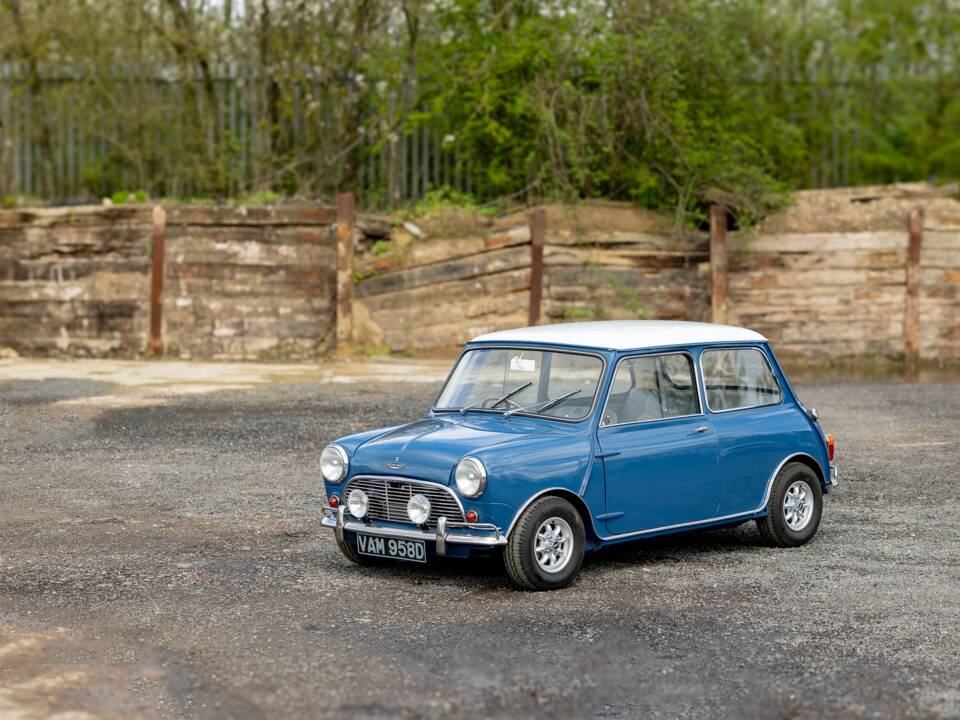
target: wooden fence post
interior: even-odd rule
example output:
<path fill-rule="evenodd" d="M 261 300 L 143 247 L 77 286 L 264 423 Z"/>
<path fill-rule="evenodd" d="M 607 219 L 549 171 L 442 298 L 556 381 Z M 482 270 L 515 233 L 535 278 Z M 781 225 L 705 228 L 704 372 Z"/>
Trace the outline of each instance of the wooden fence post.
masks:
<path fill-rule="evenodd" d="M 909 230 L 909 239 L 906 269 L 906 289 L 903 333 L 905 357 L 909 361 L 916 361 L 919 356 L 919 343 L 918 339 L 919 317 L 920 265 L 923 235 L 924 213 L 923 208 L 915 208 L 910 212 L 908 224 Z"/>
<path fill-rule="evenodd" d="M 337 264 L 336 287 L 336 348 L 338 352 L 349 352 L 353 331 L 353 240 L 355 224 L 355 199 L 353 193 L 342 193 L 337 195 Z"/>
<path fill-rule="evenodd" d="M 150 309 L 150 332 L 148 346 L 148 353 L 152 356 L 158 356 L 162 354 L 163 349 L 162 326 L 163 286 L 164 285 L 165 237 L 166 214 L 163 205 L 156 205 L 153 210 L 152 219 L 151 282 Z"/>
<path fill-rule="evenodd" d="M 531 239 L 530 299 L 528 321 L 531 326 L 539 324 L 541 320 L 542 292 L 543 285 L 544 263 L 543 257 L 546 227 L 546 213 L 544 208 L 535 208 L 530 217 Z"/>
<path fill-rule="evenodd" d="M 712 313 L 712 323 L 727 323 L 727 294 L 728 289 L 727 274 L 726 232 L 727 228 L 727 212 L 725 206 L 715 204 L 710 207 L 709 215 L 710 225 L 710 263 L 712 282 L 711 307 Z"/>

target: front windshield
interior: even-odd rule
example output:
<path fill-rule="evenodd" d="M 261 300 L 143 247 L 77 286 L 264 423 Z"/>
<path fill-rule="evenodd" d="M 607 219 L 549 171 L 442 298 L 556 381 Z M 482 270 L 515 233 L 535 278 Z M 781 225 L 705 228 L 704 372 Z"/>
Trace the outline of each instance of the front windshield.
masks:
<path fill-rule="evenodd" d="M 439 411 L 481 411 L 505 413 L 514 411 L 570 420 L 581 420 L 590 413 L 601 376 L 604 362 L 596 356 L 566 352 L 523 349 L 480 348 L 470 350 L 462 356 L 439 398 L 435 409 Z M 551 404 L 566 395 L 564 399 Z"/>

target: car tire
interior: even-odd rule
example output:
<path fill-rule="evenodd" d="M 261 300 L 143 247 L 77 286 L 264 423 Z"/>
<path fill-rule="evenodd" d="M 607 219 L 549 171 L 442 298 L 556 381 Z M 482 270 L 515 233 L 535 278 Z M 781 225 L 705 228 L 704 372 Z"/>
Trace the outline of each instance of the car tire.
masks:
<path fill-rule="evenodd" d="M 559 589 L 569 584 L 578 572 L 583 560 L 585 549 L 585 528 L 580 514 L 567 500 L 554 496 L 547 496 L 533 502 L 521 515 L 514 528 L 504 549 L 504 562 L 508 575 L 520 589 L 538 591 Z"/>
<path fill-rule="evenodd" d="M 820 480 L 814 471 L 805 464 L 793 462 L 786 465 L 777 476 L 773 483 L 767 506 L 767 515 L 756 520 L 757 527 L 766 544 L 775 547 L 795 547 L 807 543 L 817 532 L 822 517 L 822 490 Z"/>

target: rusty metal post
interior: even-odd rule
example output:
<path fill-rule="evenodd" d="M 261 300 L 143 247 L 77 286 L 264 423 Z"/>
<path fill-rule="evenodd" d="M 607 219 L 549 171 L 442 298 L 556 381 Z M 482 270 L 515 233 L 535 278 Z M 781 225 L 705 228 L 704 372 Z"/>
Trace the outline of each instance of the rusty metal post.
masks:
<path fill-rule="evenodd" d="M 535 208 L 530 217 L 531 241 L 530 294 L 529 315 L 528 321 L 531 326 L 541 323 L 541 313 L 544 267 L 544 248 L 546 228 L 546 211 L 542 208 Z"/>
<path fill-rule="evenodd" d="M 159 356 L 163 350 L 162 325 L 162 314 L 164 275 L 166 214 L 163 205 L 158 205 L 153 208 L 152 223 L 151 278 L 150 313 L 150 332 L 148 346 L 148 353 L 152 356 Z"/>
<path fill-rule="evenodd" d="M 908 361 L 916 361 L 919 356 L 919 347 L 918 332 L 920 319 L 919 312 L 920 275 L 921 271 L 920 265 L 923 235 L 924 213 L 923 208 L 915 208 L 910 212 L 908 224 L 909 230 L 909 239 L 906 269 L 906 288 L 903 330 L 904 348 L 905 356 Z"/>
<path fill-rule="evenodd" d="M 349 352 L 353 331 L 353 242 L 355 223 L 355 199 L 353 193 L 342 193 L 337 195 L 337 263 L 336 286 L 336 347 L 338 352 Z"/>
<path fill-rule="evenodd" d="M 709 215 L 710 225 L 710 263 L 712 283 L 711 306 L 713 323 L 727 323 L 728 268 L 726 247 L 727 215 L 726 207 L 715 204 L 710 207 Z"/>

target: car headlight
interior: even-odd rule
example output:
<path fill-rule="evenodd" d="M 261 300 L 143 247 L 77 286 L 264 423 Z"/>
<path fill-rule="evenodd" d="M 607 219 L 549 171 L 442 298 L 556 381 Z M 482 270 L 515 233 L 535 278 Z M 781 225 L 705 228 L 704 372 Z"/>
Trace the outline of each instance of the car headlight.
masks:
<path fill-rule="evenodd" d="M 484 491 L 486 484 L 486 472 L 482 463 L 474 458 L 468 457 L 461 460 L 457 465 L 455 471 L 455 481 L 457 488 L 461 494 L 467 497 L 477 497 Z"/>
<path fill-rule="evenodd" d="M 329 445 L 323 450 L 320 460 L 321 473 L 328 482 L 335 483 L 339 482 L 346 476 L 349 463 L 347 455 L 343 449 L 337 445 Z"/>
<path fill-rule="evenodd" d="M 428 499 L 422 494 L 415 494 L 409 500 L 407 506 L 408 515 L 411 521 L 417 525 L 421 525 L 427 522 L 430 516 L 431 509 L 431 505 Z"/>
<path fill-rule="evenodd" d="M 354 489 L 349 493 L 348 500 L 348 508 L 350 513 L 357 519 L 362 519 L 367 513 L 369 504 L 368 495 L 362 490 L 358 489 Z"/>

